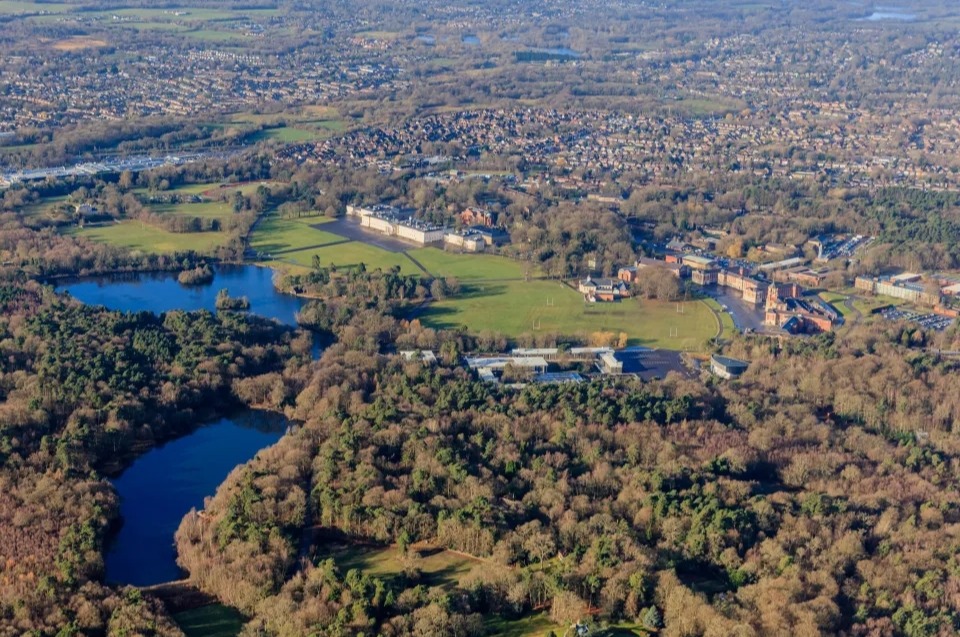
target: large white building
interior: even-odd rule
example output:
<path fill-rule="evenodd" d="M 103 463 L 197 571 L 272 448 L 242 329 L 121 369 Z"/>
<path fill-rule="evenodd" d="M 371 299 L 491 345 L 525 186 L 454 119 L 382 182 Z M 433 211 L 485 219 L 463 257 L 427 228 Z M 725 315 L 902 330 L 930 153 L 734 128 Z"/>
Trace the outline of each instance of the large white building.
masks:
<path fill-rule="evenodd" d="M 369 208 L 365 207 L 347 206 L 347 215 L 359 218 L 361 226 L 388 236 L 393 236 L 420 245 L 428 245 L 443 242 L 446 231 L 443 227 L 416 220 L 405 214 L 399 209 L 392 206 L 378 205 Z"/>

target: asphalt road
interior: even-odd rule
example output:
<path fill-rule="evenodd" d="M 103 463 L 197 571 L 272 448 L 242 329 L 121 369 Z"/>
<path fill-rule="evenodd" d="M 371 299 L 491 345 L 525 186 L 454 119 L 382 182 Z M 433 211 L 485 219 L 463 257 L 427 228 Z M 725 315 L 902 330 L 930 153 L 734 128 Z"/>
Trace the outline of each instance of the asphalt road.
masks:
<path fill-rule="evenodd" d="M 383 235 L 376 231 L 363 228 L 357 220 L 346 218 L 340 218 L 330 222 L 314 225 L 316 229 L 338 235 L 348 239 L 372 245 L 391 252 L 403 252 L 418 247 L 417 245 Z"/>
<path fill-rule="evenodd" d="M 716 300 L 722 305 L 728 307 L 727 311 L 730 315 L 736 328 L 741 331 L 748 329 L 756 332 L 765 330 L 763 310 L 755 308 L 752 304 L 744 302 L 739 293 L 719 287 L 704 289 L 705 293 Z"/>

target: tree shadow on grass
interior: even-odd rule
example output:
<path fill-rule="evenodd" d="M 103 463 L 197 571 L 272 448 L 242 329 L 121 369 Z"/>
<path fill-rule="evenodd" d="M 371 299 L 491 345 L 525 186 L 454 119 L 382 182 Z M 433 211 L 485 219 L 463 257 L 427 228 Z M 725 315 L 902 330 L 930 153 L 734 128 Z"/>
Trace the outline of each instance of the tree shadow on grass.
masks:
<path fill-rule="evenodd" d="M 464 320 L 474 308 L 464 304 L 478 299 L 491 298 L 491 305 L 497 302 L 492 299 L 504 295 L 507 286 L 500 284 L 475 284 L 473 285 L 463 285 L 461 292 L 455 296 L 444 301 L 444 306 L 433 303 L 417 314 L 417 318 L 428 322 L 432 327 L 444 329 L 454 329 L 464 326 Z M 490 306 L 495 310 L 495 305 Z"/>

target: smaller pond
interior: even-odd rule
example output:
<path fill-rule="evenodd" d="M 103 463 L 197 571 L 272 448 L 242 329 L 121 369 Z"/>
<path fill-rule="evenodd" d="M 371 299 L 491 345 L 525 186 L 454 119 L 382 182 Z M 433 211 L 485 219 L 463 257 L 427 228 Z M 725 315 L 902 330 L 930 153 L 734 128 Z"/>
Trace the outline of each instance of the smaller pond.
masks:
<path fill-rule="evenodd" d="M 481 41 L 480 41 L 479 37 L 473 34 L 464 34 L 461 39 L 463 43 L 467 45 L 474 46 L 480 45 Z"/>
<path fill-rule="evenodd" d="M 204 425 L 191 434 L 153 449 L 140 457 L 118 477 L 112 481 L 121 499 L 120 512 L 123 522 L 118 534 L 109 542 L 105 561 L 106 571 L 105 578 L 108 583 L 146 586 L 180 579 L 183 575 L 176 563 L 176 554 L 173 539 L 182 518 L 192 508 L 202 509 L 205 497 L 213 495 L 218 487 L 235 467 L 252 459 L 258 451 L 277 442 L 286 429 L 287 422 L 274 414 L 252 411 Z"/>

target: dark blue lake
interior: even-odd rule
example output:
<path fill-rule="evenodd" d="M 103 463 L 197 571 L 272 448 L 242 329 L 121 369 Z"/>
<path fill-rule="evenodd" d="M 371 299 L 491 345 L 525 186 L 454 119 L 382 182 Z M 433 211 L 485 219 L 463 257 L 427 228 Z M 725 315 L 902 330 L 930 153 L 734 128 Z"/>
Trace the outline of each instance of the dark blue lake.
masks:
<path fill-rule="evenodd" d="M 303 299 L 278 292 L 272 284 L 274 272 L 267 268 L 252 266 L 221 266 L 216 269 L 214 281 L 208 285 L 187 287 L 180 284 L 175 273 L 130 274 L 114 275 L 83 279 L 59 285 L 59 289 L 68 292 L 83 303 L 103 306 L 119 311 L 149 311 L 157 313 L 180 309 L 190 311 L 204 309 L 215 312 L 215 298 L 220 289 L 227 288 L 232 296 L 245 296 L 249 299 L 251 312 L 292 326 L 296 326 L 295 315 L 306 303 Z"/>
<path fill-rule="evenodd" d="M 282 436 L 286 423 L 274 415 L 251 411 L 203 425 L 187 435 L 151 450 L 139 458 L 112 481 L 121 498 L 120 511 L 123 522 L 118 534 L 110 540 L 106 556 L 106 581 L 115 584 L 148 585 L 180 579 L 182 574 L 175 561 L 174 535 L 184 515 L 192 508 L 202 508 L 205 497 L 211 496 L 233 468 L 252 459 L 259 450 L 271 445 Z M 213 282 L 207 285 L 187 287 L 178 283 L 176 273 L 114 275 L 67 282 L 57 286 L 83 302 L 121 311 L 148 311 L 159 313 L 175 310 L 215 310 L 215 298 L 220 289 L 227 288 L 232 296 L 247 296 L 251 312 L 292 326 L 296 325 L 295 315 L 305 303 L 304 299 L 279 293 L 273 286 L 273 271 L 255 266 L 224 266 L 217 268 Z M 319 354 L 319 344 L 313 353 Z"/>
<path fill-rule="evenodd" d="M 120 531 L 109 543 L 106 558 L 106 579 L 108 583 L 144 586 L 180 579 L 184 576 L 175 563 L 174 535 L 184 515 L 192 508 L 202 508 L 205 497 L 212 495 L 234 467 L 252 459 L 258 451 L 276 442 L 283 434 L 285 423 L 271 415 L 247 411 L 241 416 L 223 419 L 199 428 L 190 434 L 151 450 L 139 458 L 112 482 L 122 500 L 120 510 L 123 521 Z"/>

